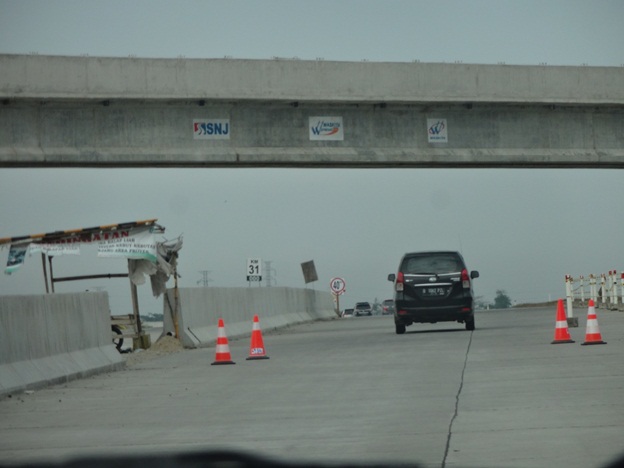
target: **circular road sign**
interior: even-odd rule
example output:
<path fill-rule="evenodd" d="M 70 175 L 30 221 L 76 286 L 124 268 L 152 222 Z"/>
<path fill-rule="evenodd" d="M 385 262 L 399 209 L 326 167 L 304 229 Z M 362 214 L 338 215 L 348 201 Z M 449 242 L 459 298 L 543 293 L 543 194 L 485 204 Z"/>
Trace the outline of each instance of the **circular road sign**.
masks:
<path fill-rule="evenodd" d="M 344 280 L 344 279 L 337 277 L 331 279 L 330 283 L 330 287 L 332 292 L 337 295 L 343 294 L 345 292 L 346 284 Z"/>

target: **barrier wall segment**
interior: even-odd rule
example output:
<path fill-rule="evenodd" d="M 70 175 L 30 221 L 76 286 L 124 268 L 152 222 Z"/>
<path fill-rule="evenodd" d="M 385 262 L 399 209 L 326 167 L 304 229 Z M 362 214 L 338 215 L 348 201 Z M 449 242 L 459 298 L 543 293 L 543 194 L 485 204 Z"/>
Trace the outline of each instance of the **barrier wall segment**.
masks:
<path fill-rule="evenodd" d="M 103 292 L 44 295 L 0 296 L 0 397 L 19 391 L 38 388 L 124 367 L 125 362 L 112 343 L 108 294 Z"/>
<path fill-rule="evenodd" d="M 269 288 L 179 288 L 177 292 L 178 298 L 177 329 L 180 341 L 185 348 L 196 348 L 213 346 L 217 338 L 217 326 L 219 317 L 224 319 L 227 336 L 231 338 L 251 335 L 254 315 L 259 315 L 263 331 L 280 328 L 295 324 L 336 318 L 332 296 L 329 292 L 321 292 L 313 290 L 281 287 Z M 176 289 L 169 289 L 165 295 L 164 304 L 163 334 L 176 335 L 176 325 L 174 319 L 174 312 L 176 308 Z"/>

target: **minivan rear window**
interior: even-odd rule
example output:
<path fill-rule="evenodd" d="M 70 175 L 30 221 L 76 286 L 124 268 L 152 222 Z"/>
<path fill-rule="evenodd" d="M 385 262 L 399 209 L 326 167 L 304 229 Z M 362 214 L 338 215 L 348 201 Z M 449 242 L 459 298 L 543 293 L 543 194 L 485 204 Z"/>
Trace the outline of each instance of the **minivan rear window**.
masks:
<path fill-rule="evenodd" d="M 452 254 L 428 254 L 405 258 L 400 270 L 406 274 L 439 274 L 459 272 L 463 269 L 460 259 L 456 256 Z"/>

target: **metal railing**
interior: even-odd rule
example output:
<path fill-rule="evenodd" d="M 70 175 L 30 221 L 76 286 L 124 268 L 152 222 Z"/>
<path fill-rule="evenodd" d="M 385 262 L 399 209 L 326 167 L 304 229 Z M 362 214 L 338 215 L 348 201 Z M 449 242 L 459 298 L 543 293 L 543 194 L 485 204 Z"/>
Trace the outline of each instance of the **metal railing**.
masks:
<path fill-rule="evenodd" d="M 590 299 L 593 300 L 596 307 L 603 308 L 610 310 L 619 310 L 624 311 L 624 272 L 618 275 L 617 270 L 613 270 L 599 275 L 590 274 L 587 279 L 583 276 L 575 278 L 570 275 L 565 275 L 566 294 L 568 317 L 573 317 L 572 311 L 574 304 L 579 305 L 585 305 Z"/>

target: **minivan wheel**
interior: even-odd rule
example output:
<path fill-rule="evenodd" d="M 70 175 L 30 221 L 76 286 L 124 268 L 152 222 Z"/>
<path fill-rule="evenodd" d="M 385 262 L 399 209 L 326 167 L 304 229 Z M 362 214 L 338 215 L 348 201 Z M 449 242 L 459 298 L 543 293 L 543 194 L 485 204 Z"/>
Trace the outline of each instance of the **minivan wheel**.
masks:
<path fill-rule="evenodd" d="M 406 326 L 403 324 L 401 324 L 395 323 L 396 334 L 404 334 L 406 330 Z"/>
<path fill-rule="evenodd" d="M 465 321 L 465 326 L 466 330 L 472 331 L 475 330 L 475 322 L 474 317 Z"/>

